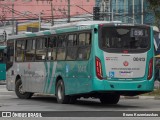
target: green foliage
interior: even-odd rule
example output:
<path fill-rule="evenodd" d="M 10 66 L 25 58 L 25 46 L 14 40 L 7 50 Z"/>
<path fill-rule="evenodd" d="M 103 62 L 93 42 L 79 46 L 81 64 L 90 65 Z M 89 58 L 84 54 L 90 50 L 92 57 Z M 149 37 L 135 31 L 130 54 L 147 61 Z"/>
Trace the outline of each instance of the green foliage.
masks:
<path fill-rule="evenodd" d="M 147 0 L 147 1 L 149 4 L 149 8 L 153 13 L 155 17 L 155 23 L 154 24 L 159 27 L 160 27 L 160 21 L 159 23 L 160 19 L 160 6 L 159 8 L 160 4 L 160 0 Z"/>

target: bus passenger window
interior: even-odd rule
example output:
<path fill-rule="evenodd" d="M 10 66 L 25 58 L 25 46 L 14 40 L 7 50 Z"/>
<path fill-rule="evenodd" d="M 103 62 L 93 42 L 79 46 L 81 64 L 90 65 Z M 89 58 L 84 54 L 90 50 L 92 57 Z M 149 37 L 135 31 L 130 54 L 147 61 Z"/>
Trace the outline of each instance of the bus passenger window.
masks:
<path fill-rule="evenodd" d="M 91 45 L 91 35 L 92 34 L 88 33 L 86 35 L 86 45 Z"/>
<path fill-rule="evenodd" d="M 55 35 L 54 37 L 50 37 L 48 40 L 48 60 L 56 60 L 56 52 L 57 42 L 57 38 Z"/>
<path fill-rule="evenodd" d="M 89 59 L 90 51 L 90 46 L 88 47 L 79 47 L 78 52 L 78 58 L 76 59 L 81 60 L 85 60 Z"/>
<path fill-rule="evenodd" d="M 69 35 L 68 38 L 68 46 L 73 46 L 74 35 Z"/>
<path fill-rule="evenodd" d="M 76 46 L 77 44 L 77 35 L 75 34 L 70 34 L 72 35 L 68 35 L 68 42 L 67 46 Z"/>
<path fill-rule="evenodd" d="M 36 49 L 36 60 L 42 60 L 42 61 L 46 60 L 46 51 L 47 53 L 46 47 L 46 43 L 47 39 L 45 38 L 40 38 L 36 40 L 36 46 L 37 44 Z"/>
<path fill-rule="evenodd" d="M 20 61 L 18 62 L 24 61 L 24 51 L 17 50 L 16 53 L 16 61 Z"/>
<path fill-rule="evenodd" d="M 68 47 L 67 50 L 67 55 L 66 59 L 69 60 L 75 60 L 77 56 L 77 52 L 78 48 L 76 47 Z"/>
<path fill-rule="evenodd" d="M 26 39 L 26 48 L 25 61 L 34 61 L 35 51 L 34 47 L 35 48 L 35 46 L 33 45 L 36 45 L 32 43 L 36 43 L 34 42 L 35 40 L 28 39 L 27 41 Z"/>
<path fill-rule="evenodd" d="M 65 60 L 65 49 L 63 48 L 58 48 L 57 51 L 57 60 Z"/>
<path fill-rule="evenodd" d="M 24 40 L 17 40 L 16 43 L 16 61 L 20 62 L 24 61 L 25 53 L 25 45 L 26 41 Z"/>
<path fill-rule="evenodd" d="M 71 34 L 67 36 L 69 37 L 68 38 L 67 51 L 66 60 L 75 60 L 77 55 L 77 49 L 78 51 L 77 44 L 77 35 L 75 34 Z"/>
<path fill-rule="evenodd" d="M 79 41 L 78 54 L 77 59 L 80 60 L 85 60 L 89 59 L 90 52 L 91 46 L 91 33 L 87 32 L 83 32 L 85 33 L 80 33 L 79 36 Z"/>
<path fill-rule="evenodd" d="M 79 34 L 79 45 L 85 45 L 85 41 L 86 37 L 85 35 L 87 34 L 83 33 L 81 34 Z"/>
<path fill-rule="evenodd" d="M 59 36 L 57 42 L 57 46 L 60 47 L 65 47 L 66 45 L 66 38 L 63 34 L 62 36 Z"/>
<path fill-rule="evenodd" d="M 57 39 L 57 37 L 51 37 L 48 41 L 48 48 L 51 48 L 56 47 Z"/>
<path fill-rule="evenodd" d="M 52 49 L 48 49 L 48 60 L 56 60 L 56 49 L 54 48 Z"/>

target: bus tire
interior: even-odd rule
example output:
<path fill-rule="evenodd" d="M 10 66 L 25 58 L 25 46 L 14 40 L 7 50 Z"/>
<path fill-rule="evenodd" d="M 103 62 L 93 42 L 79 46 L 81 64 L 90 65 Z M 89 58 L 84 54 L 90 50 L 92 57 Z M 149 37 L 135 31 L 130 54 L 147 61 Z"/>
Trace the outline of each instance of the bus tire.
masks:
<path fill-rule="evenodd" d="M 100 95 L 100 100 L 102 104 L 117 104 L 119 102 L 120 96 L 119 94 L 106 94 L 108 95 L 105 94 L 101 96 Z"/>
<path fill-rule="evenodd" d="M 15 92 L 18 97 L 18 98 L 23 99 L 30 99 L 32 97 L 33 93 L 28 92 L 24 92 L 22 89 L 22 83 L 21 79 L 19 79 L 16 81 L 15 88 Z"/>
<path fill-rule="evenodd" d="M 66 95 L 65 94 L 65 86 L 63 80 L 59 80 L 56 85 L 56 98 L 58 103 L 63 104 L 69 104 L 70 102 L 70 96 Z"/>

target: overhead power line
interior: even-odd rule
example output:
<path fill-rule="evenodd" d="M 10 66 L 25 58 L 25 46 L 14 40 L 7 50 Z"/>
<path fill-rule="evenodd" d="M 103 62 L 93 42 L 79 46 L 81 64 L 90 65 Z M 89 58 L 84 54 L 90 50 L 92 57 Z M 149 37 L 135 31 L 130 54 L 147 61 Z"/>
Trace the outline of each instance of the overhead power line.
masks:
<path fill-rule="evenodd" d="M 17 15 L 22 15 L 20 16 L 26 15 L 23 17 L 27 18 L 29 18 L 33 17 L 33 16 L 23 13 L 14 9 L 9 7 L 9 6 L 2 4 L 0 4 L 0 7 L 4 7 L 5 8 L 11 12 L 12 12 Z M 32 15 L 36 15 L 38 19 L 38 15 L 34 14 Z M 34 18 L 35 18 L 35 17 L 34 16 Z"/>

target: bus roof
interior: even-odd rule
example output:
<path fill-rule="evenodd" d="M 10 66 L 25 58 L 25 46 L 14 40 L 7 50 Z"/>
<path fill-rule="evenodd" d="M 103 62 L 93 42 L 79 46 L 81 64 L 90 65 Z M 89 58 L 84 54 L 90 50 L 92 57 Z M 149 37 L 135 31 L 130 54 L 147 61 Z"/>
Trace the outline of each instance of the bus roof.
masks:
<path fill-rule="evenodd" d="M 79 22 L 75 22 L 63 24 L 58 25 L 60 24 L 56 25 L 55 24 L 52 28 L 51 26 L 51 30 L 59 28 L 63 28 L 62 27 L 64 28 L 78 26 L 86 26 L 100 24 L 114 23 L 123 23 L 120 21 L 83 21 Z"/>
<path fill-rule="evenodd" d="M 55 34 L 56 32 L 56 30 L 62 30 L 66 28 L 67 29 L 68 27 L 68 29 L 70 28 L 82 26 L 89 26 L 99 24 L 106 24 L 111 23 L 115 24 L 117 23 L 121 23 L 121 21 L 83 21 L 79 22 L 75 22 L 63 24 L 54 25 L 50 30 L 46 30 L 33 33 L 31 32 L 26 32 L 22 34 L 8 36 L 8 41 L 9 39 L 24 38 L 36 36 L 46 35 Z"/>
<path fill-rule="evenodd" d="M 90 25 L 91 26 L 93 25 L 106 24 L 111 24 L 115 25 L 113 24 L 126 25 L 124 26 L 128 25 L 131 26 L 135 25 L 144 26 L 144 23 L 143 25 L 141 24 L 133 24 L 123 23 L 120 21 L 83 21 L 79 22 L 75 22 L 63 24 L 54 25 L 54 26 L 49 29 L 51 30 L 46 30 L 33 33 L 29 32 L 23 33 L 25 34 L 20 34 L 16 35 L 8 36 L 8 40 L 12 39 L 23 38 L 33 37 L 47 35 L 56 34 L 58 30 L 63 30 L 67 31 L 71 28 L 77 28 L 82 26 L 90 26 L 88 27 L 87 28 L 87 29 L 89 28 L 91 29 Z M 147 26 L 146 24 L 145 26 Z"/>

